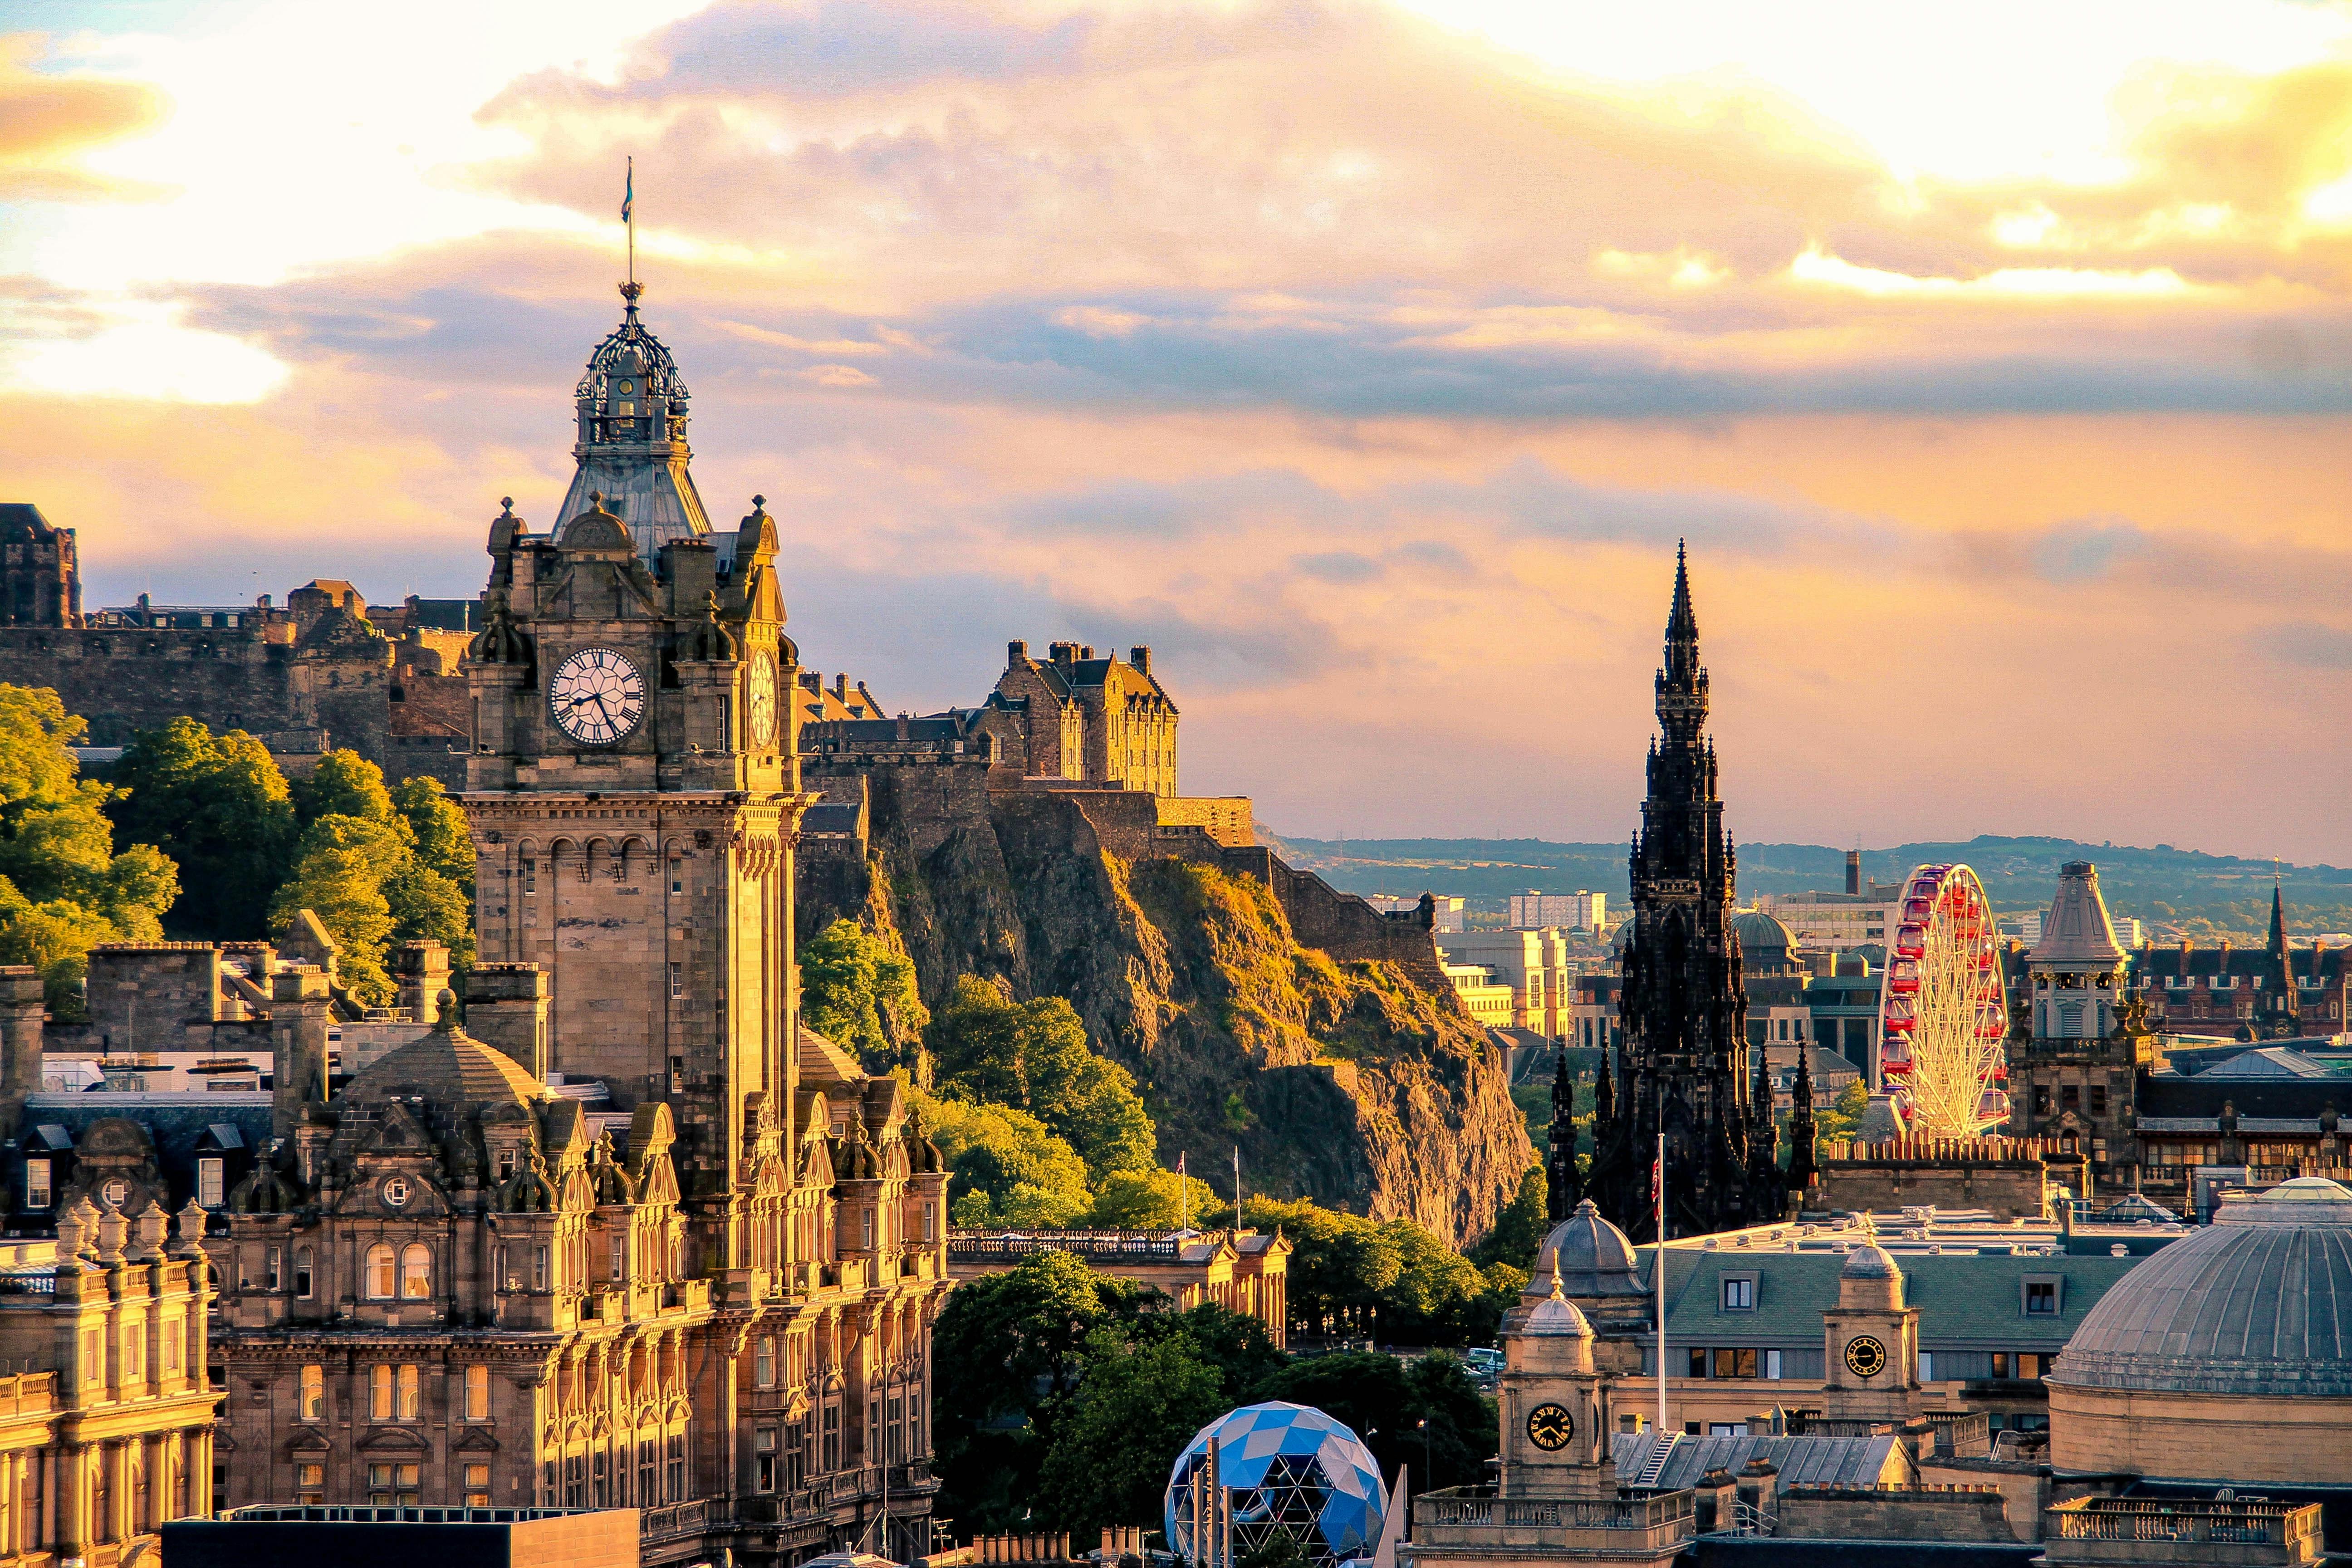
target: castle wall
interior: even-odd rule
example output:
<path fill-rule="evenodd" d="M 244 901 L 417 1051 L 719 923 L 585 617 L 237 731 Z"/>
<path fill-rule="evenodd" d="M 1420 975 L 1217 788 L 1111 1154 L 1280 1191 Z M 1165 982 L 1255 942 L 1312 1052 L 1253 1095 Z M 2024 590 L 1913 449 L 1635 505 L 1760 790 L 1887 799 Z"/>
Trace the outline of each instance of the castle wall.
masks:
<path fill-rule="evenodd" d="M 125 746 L 140 730 L 158 728 L 184 714 L 218 731 L 239 728 L 268 741 L 273 732 L 312 728 L 296 675 L 295 649 L 288 643 L 265 640 L 259 629 L 226 628 L 195 631 L 127 627 L 79 629 L 0 626 L 0 682 L 57 689 L 67 709 L 89 721 L 88 745 Z"/>

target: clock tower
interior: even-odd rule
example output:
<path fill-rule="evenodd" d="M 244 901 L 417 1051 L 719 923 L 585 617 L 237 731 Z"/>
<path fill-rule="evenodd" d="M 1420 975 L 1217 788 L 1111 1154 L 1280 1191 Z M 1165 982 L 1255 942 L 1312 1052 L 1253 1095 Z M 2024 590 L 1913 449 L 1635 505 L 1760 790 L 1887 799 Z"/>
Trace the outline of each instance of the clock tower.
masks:
<path fill-rule="evenodd" d="M 747 1226 L 730 1222 L 758 1165 L 791 1143 L 795 1079 L 792 844 L 809 797 L 798 789 L 795 706 L 781 698 L 797 680 L 777 571 L 778 532 L 760 497 L 734 532 L 712 531 L 686 467 L 686 389 L 666 348 L 641 325 L 632 283 L 624 322 L 596 348 L 578 389 L 579 471 L 555 527 L 536 534 L 508 507 L 491 524 L 484 623 L 468 661 L 477 741 L 463 801 L 477 847 L 477 937 L 482 964 L 536 964 L 545 979 L 545 1026 L 498 1031 L 496 1042 L 535 1075 L 603 1082 L 616 1110 L 666 1101 L 679 1132 L 677 1163 L 687 1205 L 703 1222 L 700 1255 L 709 1268 L 742 1267 Z"/>
<path fill-rule="evenodd" d="M 1841 1273 L 1838 1304 L 1824 1311 L 1824 1363 L 1823 1414 L 1831 1420 L 1906 1423 L 1920 1417 L 1921 1390 L 1918 1376 L 1918 1311 L 1906 1306 L 1904 1276 L 1892 1255 L 1874 1244 L 1863 1245 L 1848 1255 Z"/>
<path fill-rule="evenodd" d="M 1606 1426 L 1606 1399 L 1593 1359 L 1594 1331 L 1580 1309 L 1562 1295 L 1556 1270 L 1551 1295 L 1530 1309 L 1517 1328 L 1504 1334 L 1505 1368 L 1499 1380 L 1503 1495 L 1509 1497 L 1615 1499 L 1617 1491 L 1615 1468 Z"/>

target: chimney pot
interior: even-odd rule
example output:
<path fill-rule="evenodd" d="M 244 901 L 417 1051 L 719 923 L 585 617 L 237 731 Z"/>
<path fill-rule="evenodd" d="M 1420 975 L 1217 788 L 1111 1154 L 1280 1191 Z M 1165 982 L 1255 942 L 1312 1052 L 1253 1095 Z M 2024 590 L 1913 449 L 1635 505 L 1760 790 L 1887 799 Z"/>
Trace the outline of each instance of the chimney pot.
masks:
<path fill-rule="evenodd" d="M 1025 640 L 1010 640 L 1007 645 L 1008 668 L 1016 668 L 1026 661 L 1027 656 Z"/>

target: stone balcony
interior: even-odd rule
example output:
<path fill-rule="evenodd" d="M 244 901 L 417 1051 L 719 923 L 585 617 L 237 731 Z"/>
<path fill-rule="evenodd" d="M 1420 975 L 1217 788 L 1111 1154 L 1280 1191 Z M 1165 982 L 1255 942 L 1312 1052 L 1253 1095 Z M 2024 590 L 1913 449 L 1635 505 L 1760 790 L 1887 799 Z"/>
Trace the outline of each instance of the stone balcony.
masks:
<path fill-rule="evenodd" d="M 1400 1552 L 1413 1563 L 1511 1563 L 1523 1560 L 1558 1562 L 1562 1552 L 1597 1562 L 1666 1562 L 1681 1552 L 1695 1531 L 1695 1499 L 1688 1490 L 1643 1498 L 1497 1497 L 1485 1488 L 1460 1488 L 1423 1494 L 1412 1499 L 1412 1538 Z"/>
<path fill-rule="evenodd" d="M 2085 1498 L 2053 1506 L 2043 1511 L 2044 1552 L 2050 1568 L 2087 1568 L 2091 1565 L 2158 1564 L 2210 1565 L 2214 1568 L 2298 1568 L 2322 1561 L 2320 1506 L 2252 1500 L 2218 1501 L 2129 1498 Z"/>

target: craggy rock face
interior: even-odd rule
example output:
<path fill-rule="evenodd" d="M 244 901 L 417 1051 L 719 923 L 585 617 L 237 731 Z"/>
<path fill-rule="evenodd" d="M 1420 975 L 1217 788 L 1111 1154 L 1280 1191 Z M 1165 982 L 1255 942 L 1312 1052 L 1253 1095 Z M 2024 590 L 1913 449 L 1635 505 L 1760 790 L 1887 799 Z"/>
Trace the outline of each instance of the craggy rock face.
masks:
<path fill-rule="evenodd" d="M 1198 1170 L 1238 1142 L 1250 1191 L 1317 1201 L 1379 1217 L 1408 1217 L 1458 1245 L 1485 1233 L 1534 1157 L 1503 1068 L 1475 1025 L 1391 963 L 1335 961 L 1297 942 L 1280 902 L 1263 882 L 1176 859 L 1125 862 L 1108 854 L 1075 803 L 1048 795 L 1001 795 L 940 837 L 930 823 L 919 834 L 934 847 L 918 857 L 886 771 L 876 770 L 873 837 L 881 872 L 856 888 L 802 886 L 799 922 L 809 931 L 844 914 L 906 944 L 926 1003 L 938 1005 L 962 973 L 1004 978 L 1018 997 L 1062 995 L 1077 1010 L 1095 1050 L 1129 1067 L 1156 1114 L 1162 1160 L 1191 1150 Z"/>

